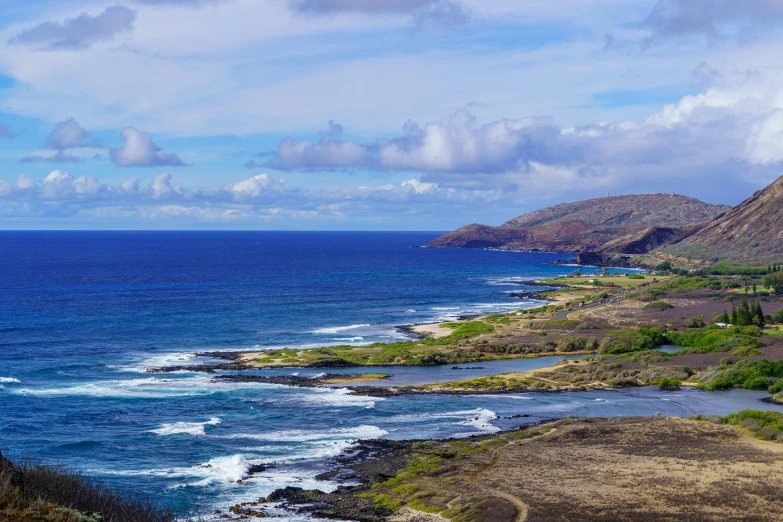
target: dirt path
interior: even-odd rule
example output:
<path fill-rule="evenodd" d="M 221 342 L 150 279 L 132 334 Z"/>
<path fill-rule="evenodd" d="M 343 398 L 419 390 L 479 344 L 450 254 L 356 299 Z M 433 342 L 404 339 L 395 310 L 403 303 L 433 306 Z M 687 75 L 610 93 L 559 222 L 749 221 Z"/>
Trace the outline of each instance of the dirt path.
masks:
<path fill-rule="evenodd" d="M 496 497 L 502 498 L 512 503 L 516 509 L 516 516 L 513 522 L 526 522 L 528 514 L 528 505 L 517 497 L 501 490 L 487 486 L 480 479 L 481 475 L 491 470 L 498 462 L 503 451 L 513 445 L 518 445 L 528 443 L 534 440 L 537 440 L 556 431 L 556 427 L 548 432 L 536 437 L 512 442 L 497 449 L 492 453 L 490 461 L 485 467 L 465 476 L 466 480 L 473 485 Z"/>

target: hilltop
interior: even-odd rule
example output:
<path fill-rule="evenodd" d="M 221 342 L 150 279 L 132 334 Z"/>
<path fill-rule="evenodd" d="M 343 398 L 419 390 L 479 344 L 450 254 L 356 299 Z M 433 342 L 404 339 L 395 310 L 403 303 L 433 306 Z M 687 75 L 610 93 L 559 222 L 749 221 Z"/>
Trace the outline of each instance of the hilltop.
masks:
<path fill-rule="evenodd" d="M 736 207 L 701 227 L 697 231 L 678 242 L 664 246 L 656 251 L 677 258 L 694 259 L 712 262 L 724 260 L 759 263 L 777 263 L 783 259 L 783 175 L 764 189 L 759 191 Z"/>
<path fill-rule="evenodd" d="M 651 238 L 645 251 L 675 239 L 680 239 L 693 232 L 691 226 L 716 218 L 732 208 L 727 206 L 708 204 L 689 197 L 671 194 L 617 196 L 601 198 L 557 205 L 519 216 L 498 227 L 475 224 L 466 226 L 431 241 L 428 247 L 473 248 L 500 248 L 512 250 L 566 252 L 592 251 L 600 249 L 608 244 L 618 244 L 625 238 Z"/>
<path fill-rule="evenodd" d="M 505 228 L 525 228 L 569 221 L 580 221 L 592 225 L 606 227 L 649 226 L 679 226 L 712 220 L 720 214 L 731 209 L 729 206 L 708 204 L 693 198 L 676 194 L 649 194 L 645 195 L 627 195 L 606 197 L 556 205 L 521 215 L 508 221 L 501 226 Z"/>

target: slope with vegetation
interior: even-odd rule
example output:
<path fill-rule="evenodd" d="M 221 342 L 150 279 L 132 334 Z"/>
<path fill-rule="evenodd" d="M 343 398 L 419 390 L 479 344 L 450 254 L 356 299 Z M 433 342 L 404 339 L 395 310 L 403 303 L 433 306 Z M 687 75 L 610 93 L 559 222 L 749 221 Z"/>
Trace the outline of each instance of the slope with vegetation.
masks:
<path fill-rule="evenodd" d="M 771 263 L 783 260 L 783 176 L 722 216 L 712 221 L 690 236 L 678 242 L 661 248 L 660 252 L 676 258 L 693 259 L 713 262 L 724 260 L 759 263 Z"/>
<path fill-rule="evenodd" d="M 16 464 L 6 459 L 0 453 L 0 521 L 29 522 L 175 522 L 174 514 L 162 511 L 154 504 L 144 499 L 123 496 L 75 474 L 60 469 L 34 464 Z"/>
<path fill-rule="evenodd" d="M 653 195 L 615 196 L 558 205 L 522 215 L 496 227 L 475 224 L 464 227 L 436 239 L 427 245 L 433 247 L 484 248 L 489 247 L 514 250 L 535 251 L 572 252 L 599 249 L 608 244 L 633 243 L 627 248 L 642 253 L 662 244 L 683 238 L 693 232 L 691 226 L 712 219 L 726 211 L 729 207 L 708 204 L 685 196 L 662 194 Z"/>

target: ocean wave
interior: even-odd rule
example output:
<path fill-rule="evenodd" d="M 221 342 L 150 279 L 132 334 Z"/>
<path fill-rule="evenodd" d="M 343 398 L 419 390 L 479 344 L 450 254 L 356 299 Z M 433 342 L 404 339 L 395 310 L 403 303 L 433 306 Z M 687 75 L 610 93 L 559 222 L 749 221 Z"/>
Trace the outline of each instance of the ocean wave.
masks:
<path fill-rule="evenodd" d="M 334 340 L 338 341 L 355 342 L 361 341 L 364 341 L 364 337 L 360 336 L 354 336 L 356 337 L 341 338 L 337 338 Z"/>
<path fill-rule="evenodd" d="M 336 334 L 344 331 L 361 328 L 368 327 L 372 326 L 369 324 L 355 324 L 353 325 L 343 326 L 322 328 L 311 331 L 310 333 L 317 334 Z"/>
<path fill-rule="evenodd" d="M 310 405 L 326 405 L 336 407 L 354 407 L 373 408 L 378 400 L 382 402 L 383 398 L 374 398 L 362 396 L 354 394 L 346 388 L 311 388 L 311 393 L 297 398 L 298 401 Z"/>
<path fill-rule="evenodd" d="M 397 415 L 388 419 L 390 422 L 402 424 L 417 424 L 429 422 L 436 420 L 448 420 L 453 419 L 459 421 L 454 424 L 474 427 L 478 431 L 482 433 L 495 433 L 501 429 L 490 422 L 498 418 L 497 414 L 493 411 L 483 408 L 477 408 L 472 410 L 466 410 L 413 414 L 407 414 Z M 463 436 L 476 435 L 475 431 L 474 433 L 460 434 L 454 436 Z"/>
<path fill-rule="evenodd" d="M 109 367 L 119 371 L 135 373 L 146 373 L 149 368 L 154 368 L 170 366 L 179 366 L 190 362 L 197 357 L 196 353 L 190 352 L 178 352 L 176 353 L 171 353 L 149 357 L 139 362 L 125 365 L 110 365 Z"/>
<path fill-rule="evenodd" d="M 0 377 L 0 383 L 21 383 L 21 381 L 15 378 L 9 377 Z"/>
<path fill-rule="evenodd" d="M 166 424 L 162 424 L 160 428 L 149 431 L 160 436 L 165 436 L 177 434 L 186 434 L 194 436 L 206 436 L 205 426 L 215 426 L 222 423 L 221 419 L 214 417 L 208 421 L 199 423 L 179 422 Z"/>
<path fill-rule="evenodd" d="M 70 396 L 83 396 L 128 399 L 154 399 L 199 396 L 204 396 L 228 390 L 260 388 L 270 389 L 277 388 L 289 388 L 283 385 L 262 383 L 230 383 L 212 382 L 211 378 L 199 376 L 186 378 L 165 378 L 153 377 L 137 379 L 101 381 L 76 385 L 46 388 L 20 388 L 12 390 L 15 394 L 47 397 Z"/>
<path fill-rule="evenodd" d="M 388 434 L 388 432 L 378 427 L 370 425 L 361 425 L 356 427 L 344 428 L 335 428 L 318 431 L 306 430 L 291 430 L 279 431 L 268 433 L 255 433 L 223 435 L 218 437 L 224 439 L 241 439 L 265 441 L 280 442 L 299 442 L 374 439 L 379 438 Z"/>

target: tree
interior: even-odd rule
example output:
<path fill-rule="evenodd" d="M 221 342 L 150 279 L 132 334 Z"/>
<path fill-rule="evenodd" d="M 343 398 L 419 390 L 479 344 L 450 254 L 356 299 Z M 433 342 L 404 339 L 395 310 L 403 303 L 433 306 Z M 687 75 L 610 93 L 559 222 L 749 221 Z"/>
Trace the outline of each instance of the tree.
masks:
<path fill-rule="evenodd" d="M 783 273 L 779 270 L 769 276 L 769 280 L 770 286 L 777 295 L 783 293 Z"/>
<path fill-rule="evenodd" d="M 738 317 L 738 311 L 736 305 L 732 301 L 732 307 L 731 324 L 736 325 L 737 327 L 739 318 Z"/>
<path fill-rule="evenodd" d="M 753 316 L 751 313 L 750 306 L 746 298 L 744 297 L 738 309 L 738 319 L 734 326 L 750 326 L 753 322 Z"/>
<path fill-rule="evenodd" d="M 756 321 L 757 325 L 761 328 L 764 328 L 766 321 L 766 319 L 763 310 L 759 301 L 757 301 L 756 304 Z"/>
<path fill-rule="evenodd" d="M 752 289 L 754 296 L 757 292 L 757 283 L 754 281 L 752 284 Z"/>
<path fill-rule="evenodd" d="M 605 277 L 609 275 L 609 272 L 608 267 L 603 267 L 603 276 Z"/>
<path fill-rule="evenodd" d="M 722 317 L 722 323 L 725 324 L 731 324 L 731 321 L 728 313 L 726 309 L 725 308 Z"/>
<path fill-rule="evenodd" d="M 671 270 L 672 266 L 670 262 L 668 261 L 664 261 L 656 266 L 655 269 L 657 271 L 666 272 Z"/>

